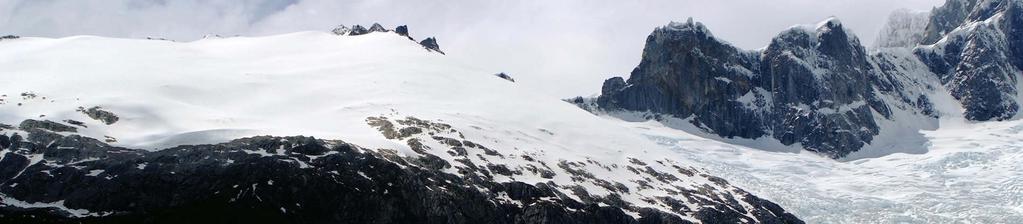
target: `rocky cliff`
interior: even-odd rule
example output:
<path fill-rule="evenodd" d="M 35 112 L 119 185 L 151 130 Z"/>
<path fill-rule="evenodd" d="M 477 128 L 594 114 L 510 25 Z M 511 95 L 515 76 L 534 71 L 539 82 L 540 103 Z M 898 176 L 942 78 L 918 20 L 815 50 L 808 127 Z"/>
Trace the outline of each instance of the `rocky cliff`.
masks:
<path fill-rule="evenodd" d="M 883 44 L 887 47 L 899 47 L 907 42 L 917 41 L 927 45 L 909 44 L 915 50 L 885 49 L 869 52 L 839 20 L 832 18 L 813 26 L 797 26 L 781 32 L 765 49 L 752 51 L 739 49 L 714 37 L 708 29 L 698 22 L 673 23 L 657 29 L 647 38 L 641 61 L 627 80 L 617 77 L 605 80 L 600 97 L 593 101 L 595 110 L 649 112 L 684 119 L 707 132 L 726 138 L 757 138 L 769 136 L 786 145 L 800 144 L 803 148 L 835 158 L 840 158 L 871 144 L 884 126 L 898 126 L 901 119 L 932 119 L 943 115 L 934 109 L 933 94 L 949 94 L 963 104 L 965 119 L 980 121 L 1009 119 L 1016 115 L 1019 107 L 1018 81 L 1023 60 L 1023 3 L 1017 0 L 996 0 L 978 1 L 952 0 L 933 11 L 925 29 L 918 25 L 915 18 L 889 23 L 905 27 L 892 31 L 906 37 Z"/>
<path fill-rule="evenodd" d="M 922 43 L 927 44 L 916 48 L 915 52 L 941 80 L 953 97 L 959 100 L 965 109 L 965 115 L 967 119 L 980 121 L 1009 119 L 1015 117 L 1019 110 L 1018 80 L 1021 74 L 1020 69 L 1023 65 L 1023 2 L 1016 0 L 950 0 L 941 8 L 935 9 Z M 959 24 L 954 27 L 947 24 Z"/>
<path fill-rule="evenodd" d="M 602 109 L 615 110 L 646 111 L 690 119 L 693 124 L 717 135 L 728 138 L 755 138 L 770 136 L 786 144 L 800 144 L 810 150 L 819 152 L 838 158 L 870 143 L 879 132 L 878 119 L 891 119 L 891 106 L 883 100 L 887 98 L 899 99 L 898 106 L 913 103 L 911 110 L 926 115 L 929 108 L 927 98 L 894 90 L 901 80 L 890 78 L 880 66 L 892 63 L 885 53 L 869 54 L 856 37 L 837 19 L 829 19 L 813 27 L 803 26 L 790 28 L 775 37 L 767 48 L 757 51 L 741 50 L 715 38 L 702 24 L 696 22 L 676 23 L 657 29 L 648 37 L 642 60 L 627 81 L 621 78 L 613 78 L 606 81 L 597 103 Z M 921 107 L 914 107 L 918 100 Z"/>

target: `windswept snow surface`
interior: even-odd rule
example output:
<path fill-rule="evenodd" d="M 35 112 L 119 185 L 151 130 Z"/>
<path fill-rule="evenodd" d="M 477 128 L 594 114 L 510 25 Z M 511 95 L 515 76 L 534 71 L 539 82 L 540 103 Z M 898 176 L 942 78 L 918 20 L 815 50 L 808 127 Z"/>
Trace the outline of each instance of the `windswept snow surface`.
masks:
<path fill-rule="evenodd" d="M 305 32 L 274 36 L 207 39 L 186 43 L 79 36 L 59 39 L 25 38 L 0 42 L 0 94 L 6 94 L 0 106 L 0 123 L 15 125 L 28 118 L 60 121 L 71 119 L 84 122 L 87 128 L 79 128 L 79 133 L 98 139 L 117 138 L 117 145 L 157 150 L 179 144 L 215 143 L 252 135 L 302 135 L 347 141 L 369 148 L 392 148 L 411 154 L 404 144 L 387 139 L 366 123 L 367 116 L 414 117 L 450 124 L 478 143 L 547 161 L 592 159 L 604 164 L 628 164 L 631 157 L 646 161 L 657 169 L 668 170 L 652 162 L 669 159 L 686 166 L 695 166 L 776 203 L 810 223 L 949 223 L 953 222 L 1008 223 L 1023 221 L 1023 150 L 1023 121 L 970 124 L 944 120 L 939 130 L 919 133 L 927 151 L 913 154 L 898 153 L 875 158 L 839 162 L 799 150 L 764 150 L 745 147 L 780 143 L 750 139 L 741 144 L 729 144 L 719 139 L 698 136 L 654 122 L 627 122 L 614 118 L 600 118 L 554 97 L 537 94 L 492 75 L 495 71 L 482 71 L 427 51 L 404 37 L 388 33 L 341 37 L 322 32 Z M 630 172 L 592 167 L 587 169 L 600 177 L 636 188 Z M 95 106 L 117 114 L 121 120 L 110 125 L 89 118 L 75 109 Z M 664 194 L 645 189 L 623 199 L 647 207 L 639 197 Z M 691 178 L 675 184 L 704 185 L 705 179 Z M 523 182 L 542 181 L 540 177 L 512 176 Z M 555 181 L 567 182 L 570 175 L 559 174 Z M 601 194 L 600 188 L 584 184 L 592 193 Z"/>

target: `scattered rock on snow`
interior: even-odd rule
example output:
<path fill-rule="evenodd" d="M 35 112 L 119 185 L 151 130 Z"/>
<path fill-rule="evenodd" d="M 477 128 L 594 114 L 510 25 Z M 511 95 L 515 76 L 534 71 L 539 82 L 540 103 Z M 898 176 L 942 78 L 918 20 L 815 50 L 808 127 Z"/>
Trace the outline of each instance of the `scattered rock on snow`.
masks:
<path fill-rule="evenodd" d="M 494 75 L 496 76 L 503 79 L 513 82 L 515 82 L 515 80 L 510 76 L 505 73 L 501 72 Z"/>
<path fill-rule="evenodd" d="M 87 115 L 91 118 L 95 120 L 103 122 L 105 124 L 110 125 L 115 123 L 120 119 L 117 115 L 111 112 L 103 110 L 101 107 L 96 106 L 88 109 L 84 109 L 83 107 L 79 107 L 77 111 L 81 112 Z"/>

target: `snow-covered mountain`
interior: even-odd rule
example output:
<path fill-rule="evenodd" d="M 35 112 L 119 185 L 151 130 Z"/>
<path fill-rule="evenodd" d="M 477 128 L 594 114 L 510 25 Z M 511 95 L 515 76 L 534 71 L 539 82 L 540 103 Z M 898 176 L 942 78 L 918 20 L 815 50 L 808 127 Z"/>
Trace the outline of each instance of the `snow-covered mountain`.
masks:
<path fill-rule="evenodd" d="M 872 143 L 885 127 L 908 125 L 912 129 L 934 126 L 936 113 L 930 96 L 939 88 L 936 77 L 916 74 L 929 72 L 909 51 L 897 49 L 870 54 L 838 19 L 832 18 L 815 25 L 793 27 L 776 36 L 767 48 L 752 51 L 742 50 L 716 38 L 699 22 L 672 23 L 656 30 L 648 37 L 643 59 L 628 79 L 613 78 L 606 81 L 601 94 L 591 107 L 601 111 L 642 111 L 666 116 L 657 119 L 684 119 L 696 128 L 722 137 L 755 139 L 763 137 L 775 138 L 783 145 L 798 144 L 807 149 L 837 158 L 842 157 Z"/>
<path fill-rule="evenodd" d="M 940 117 L 962 117 L 975 121 L 1002 120 L 1016 117 L 1021 97 L 1017 91 L 1023 60 L 1023 0 L 952 0 L 931 12 L 925 28 L 917 14 L 897 11 L 880 38 L 883 47 L 869 52 L 838 19 L 832 18 L 812 26 L 797 26 L 781 32 L 765 49 L 741 50 L 715 37 L 699 22 L 673 23 L 655 30 L 648 38 L 641 62 L 628 78 L 611 78 L 604 83 L 601 95 L 595 99 L 575 99 L 576 103 L 596 113 L 648 112 L 651 116 L 640 119 L 683 120 L 681 129 L 695 129 L 724 138 L 756 139 L 770 138 L 783 145 L 814 151 L 833 158 L 841 158 L 863 150 L 859 154 L 881 155 L 904 151 L 902 136 L 924 130 L 935 130 Z"/>
<path fill-rule="evenodd" d="M 930 11 L 916 11 L 905 9 L 900 9 L 891 13 L 886 23 L 882 28 L 877 38 L 874 43 L 874 48 L 906 47 L 910 48 L 914 47 L 923 40 L 924 33 L 930 20 Z"/>
<path fill-rule="evenodd" d="M 179 222 L 277 222 L 332 223 L 342 222 L 421 223 L 706 223 L 735 222 L 802 223 L 777 205 L 737 187 L 703 169 L 675 159 L 673 151 L 632 130 L 624 123 L 594 116 L 570 104 L 517 87 L 515 83 L 449 59 L 430 45 L 410 41 L 407 28 L 400 34 L 376 28 L 353 36 L 359 27 L 335 29 L 333 33 L 305 32 L 263 37 L 207 38 L 190 43 L 80 36 L 55 39 L 26 37 L 0 41 L 0 100 L 0 222 L 137 222 L 148 220 Z"/>
<path fill-rule="evenodd" d="M 915 52 L 941 80 L 953 97 L 959 100 L 965 109 L 964 113 L 967 119 L 980 121 L 1009 119 L 1017 117 L 1020 105 L 1019 81 L 1023 64 L 1023 1 L 1015 0 L 950 0 L 942 7 L 934 11 L 923 40 L 926 45 L 916 48 Z M 947 24 L 961 24 L 953 28 Z"/>
<path fill-rule="evenodd" d="M 208 38 L 192 42 L 122 39 L 87 36 L 60 38 L 0 37 L 0 134 L 0 223 L 272 222 L 325 223 L 349 222 L 410 223 L 780 223 L 984 223 L 1019 223 L 1023 212 L 1023 122 L 1012 110 L 1019 78 L 1020 0 L 952 0 L 931 12 L 925 29 L 893 20 L 897 42 L 917 38 L 923 44 L 867 49 L 837 18 L 786 29 L 764 49 L 742 50 L 712 35 L 709 29 L 692 20 L 657 28 L 648 38 L 642 61 L 630 77 L 606 80 L 601 97 L 572 99 L 574 105 L 519 87 L 508 74 L 479 69 L 443 55 L 435 38 L 416 40 L 406 27 L 340 26 L 330 32 L 307 32 L 261 37 Z"/>

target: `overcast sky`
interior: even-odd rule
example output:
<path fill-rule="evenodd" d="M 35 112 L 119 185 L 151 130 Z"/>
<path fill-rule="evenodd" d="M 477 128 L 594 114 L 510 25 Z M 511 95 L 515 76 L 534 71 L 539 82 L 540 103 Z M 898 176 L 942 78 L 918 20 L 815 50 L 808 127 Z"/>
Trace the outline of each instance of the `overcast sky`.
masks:
<path fill-rule="evenodd" d="M 369 24 L 377 22 L 389 27 L 407 23 L 413 36 L 420 38 L 435 36 L 448 55 L 488 71 L 509 73 L 525 88 L 531 88 L 560 97 L 598 93 L 602 80 L 612 76 L 627 76 L 639 60 L 645 38 L 655 27 L 690 17 L 707 25 L 715 35 L 742 48 L 753 49 L 766 46 L 774 35 L 795 24 L 812 24 L 831 16 L 837 16 L 869 46 L 890 12 L 899 8 L 926 10 L 941 4 L 944 0 L 664 0 L 647 1 L 627 0 L 492 0 L 429 1 L 363 0 L 0 0 L 0 35 L 59 37 L 85 34 L 92 35 L 139 38 L 150 36 L 186 41 L 198 39 L 205 34 L 236 35 L 265 35 L 310 30 L 327 31 L 338 24 Z"/>

